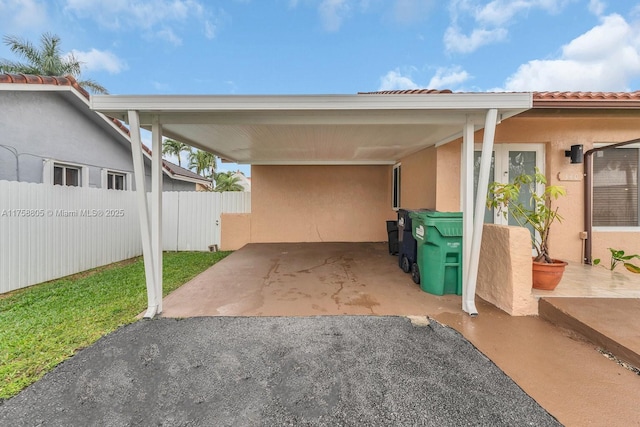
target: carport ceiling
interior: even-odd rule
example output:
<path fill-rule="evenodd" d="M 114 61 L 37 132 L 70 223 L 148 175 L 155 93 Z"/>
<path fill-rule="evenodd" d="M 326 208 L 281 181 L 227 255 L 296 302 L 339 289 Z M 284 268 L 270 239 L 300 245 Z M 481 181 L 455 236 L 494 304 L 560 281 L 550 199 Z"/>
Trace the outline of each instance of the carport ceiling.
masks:
<path fill-rule="evenodd" d="M 109 116 L 125 121 L 129 110 L 138 111 L 142 128 L 150 130 L 153 118 L 157 117 L 162 127 L 162 134 L 238 163 L 257 164 L 390 164 L 407 155 L 427 147 L 448 142 L 460 137 L 467 119 L 472 121 L 476 130 L 483 127 L 487 109 L 498 109 L 500 121 L 531 108 L 532 98 L 531 93 L 437 93 L 425 94 L 291 95 L 259 96 L 159 95 L 93 95 L 91 102 L 92 108 Z"/>

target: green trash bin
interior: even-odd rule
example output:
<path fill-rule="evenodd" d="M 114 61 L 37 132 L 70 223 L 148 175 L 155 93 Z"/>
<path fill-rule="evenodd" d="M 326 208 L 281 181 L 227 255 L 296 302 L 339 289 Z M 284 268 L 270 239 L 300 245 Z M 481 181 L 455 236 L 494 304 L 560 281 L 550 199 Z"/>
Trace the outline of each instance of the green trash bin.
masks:
<path fill-rule="evenodd" d="M 412 268 L 412 278 L 419 285 L 423 291 L 436 295 L 453 294 L 462 295 L 462 237 L 463 225 L 461 212 L 432 212 L 414 212 L 410 213 L 413 223 L 412 233 L 417 242 L 417 259 Z"/>

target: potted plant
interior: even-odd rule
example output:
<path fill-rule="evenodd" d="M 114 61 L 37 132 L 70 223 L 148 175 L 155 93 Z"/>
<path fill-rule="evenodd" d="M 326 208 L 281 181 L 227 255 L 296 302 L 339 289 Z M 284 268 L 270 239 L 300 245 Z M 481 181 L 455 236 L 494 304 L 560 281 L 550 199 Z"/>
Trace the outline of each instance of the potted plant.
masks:
<path fill-rule="evenodd" d="M 552 201 L 567 194 L 564 187 L 555 185 L 546 186 L 547 181 L 544 175 L 536 167 L 534 175 L 522 174 L 516 177 L 512 183 L 504 183 L 494 182 L 489 185 L 487 200 L 487 208 L 497 208 L 506 218 L 508 214 L 522 227 L 529 225 L 536 231 L 531 235 L 532 243 L 537 255 L 533 258 L 533 287 L 537 289 L 553 290 L 561 280 L 567 262 L 554 259 L 549 254 L 548 242 L 551 226 L 556 221 L 561 222 L 562 218 L 558 213 L 558 208 L 552 206 Z M 528 206 L 518 199 L 522 188 L 527 188 L 531 195 Z M 535 190 L 538 184 L 546 185 L 544 190 L 541 194 Z"/>

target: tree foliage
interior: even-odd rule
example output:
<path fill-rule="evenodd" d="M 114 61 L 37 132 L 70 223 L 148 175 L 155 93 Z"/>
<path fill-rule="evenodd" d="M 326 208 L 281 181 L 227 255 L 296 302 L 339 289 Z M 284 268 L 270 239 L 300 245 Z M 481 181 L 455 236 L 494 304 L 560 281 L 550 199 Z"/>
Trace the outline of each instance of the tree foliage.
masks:
<path fill-rule="evenodd" d="M 216 159 L 214 154 L 212 153 L 197 149 L 190 152 L 189 157 L 189 168 L 208 179 L 214 179 L 216 174 Z"/>
<path fill-rule="evenodd" d="M 108 94 L 107 90 L 95 81 L 88 79 L 81 79 L 81 63 L 72 53 L 62 54 L 60 46 L 61 41 L 58 35 L 45 33 L 41 36 L 39 48 L 27 40 L 14 36 L 7 35 L 3 37 L 4 44 L 15 54 L 25 62 L 13 61 L 5 59 L 0 59 L 0 72 L 7 73 L 18 73 L 48 76 L 56 76 L 60 77 L 70 75 L 74 77 L 80 86 L 89 91 L 95 93 Z"/>
<path fill-rule="evenodd" d="M 239 183 L 239 177 L 232 172 L 221 172 L 216 175 L 215 181 L 216 183 L 214 191 L 219 192 L 226 192 L 231 191 L 233 192 L 244 191 L 244 187 Z"/>
<path fill-rule="evenodd" d="M 168 138 L 163 141 L 162 146 L 162 151 L 163 155 L 173 155 L 177 156 L 178 160 L 178 164 L 181 168 L 181 153 L 186 152 L 191 153 L 191 147 L 184 143 Z"/>
<path fill-rule="evenodd" d="M 562 218 L 558 213 L 558 207 L 552 208 L 552 201 L 567 194 L 563 186 L 552 185 L 546 186 L 542 194 L 536 193 L 536 184 L 547 185 L 546 177 L 536 168 L 534 175 L 523 174 L 515 177 L 513 183 L 492 182 L 489 186 L 487 200 L 487 208 L 496 208 L 506 217 L 510 213 L 520 226 L 530 225 L 538 233 L 532 233 L 532 242 L 537 254 L 534 261 L 552 263 L 548 247 L 548 241 L 551 225 L 556 221 L 561 222 Z M 527 187 L 531 196 L 531 208 L 523 204 L 519 199 L 520 192 L 522 187 Z"/>

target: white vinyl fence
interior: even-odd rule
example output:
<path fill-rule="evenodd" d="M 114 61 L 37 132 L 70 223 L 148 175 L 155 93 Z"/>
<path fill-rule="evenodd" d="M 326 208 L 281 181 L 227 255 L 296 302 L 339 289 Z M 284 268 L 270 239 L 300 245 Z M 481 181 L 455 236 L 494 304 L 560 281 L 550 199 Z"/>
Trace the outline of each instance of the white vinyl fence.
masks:
<path fill-rule="evenodd" d="M 142 254 L 137 204 L 135 192 L 85 188 L 55 186 L 40 184 L 0 181 L 0 294 L 133 257 Z M 163 196 L 163 237 L 165 250 L 188 250 L 207 251 L 209 245 L 220 244 L 219 228 L 220 213 L 250 212 L 250 193 L 166 192 Z"/>

